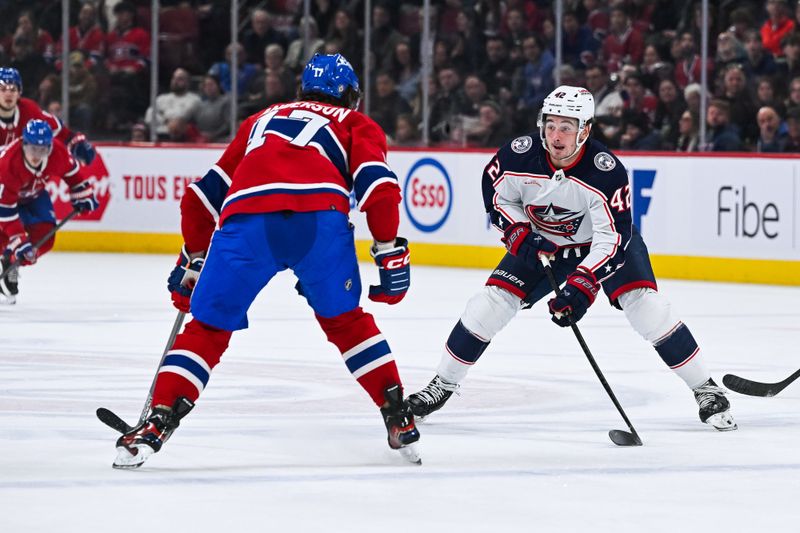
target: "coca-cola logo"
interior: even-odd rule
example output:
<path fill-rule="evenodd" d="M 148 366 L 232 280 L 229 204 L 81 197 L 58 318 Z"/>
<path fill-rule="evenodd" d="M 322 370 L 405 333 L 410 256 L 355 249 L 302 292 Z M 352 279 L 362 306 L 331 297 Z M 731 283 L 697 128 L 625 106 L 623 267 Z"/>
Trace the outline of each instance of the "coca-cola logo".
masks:
<path fill-rule="evenodd" d="M 99 150 L 91 164 L 82 168 L 81 172 L 93 183 L 95 194 L 100 206 L 96 210 L 76 216 L 74 220 L 87 221 L 100 221 L 110 202 L 111 191 L 109 174 Z M 48 182 L 46 188 L 52 201 L 57 219 L 61 219 L 73 210 L 70 200 L 69 186 L 62 180 Z"/>

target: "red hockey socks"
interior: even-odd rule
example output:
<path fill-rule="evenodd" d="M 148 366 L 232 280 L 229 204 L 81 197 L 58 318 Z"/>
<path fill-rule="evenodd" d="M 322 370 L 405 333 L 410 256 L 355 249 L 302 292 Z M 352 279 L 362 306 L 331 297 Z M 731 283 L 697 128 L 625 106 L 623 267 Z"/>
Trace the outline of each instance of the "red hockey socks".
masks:
<path fill-rule="evenodd" d="M 214 328 L 195 319 L 187 324 L 183 332 L 177 336 L 173 345 L 169 350 L 159 370 L 152 405 L 172 406 L 177 397 L 184 396 L 195 402 L 207 384 L 212 370 L 219 362 L 223 353 L 227 348 L 232 332 Z"/>
<path fill-rule="evenodd" d="M 53 223 L 41 222 L 39 223 L 35 223 L 25 227 L 26 231 L 27 232 L 31 243 L 36 243 L 56 226 Z M 47 241 L 37 248 L 38 253 L 37 256 L 40 257 L 52 249 L 55 241 L 55 235 L 52 235 Z"/>
<path fill-rule="evenodd" d="M 316 317 L 327 337 L 341 352 L 347 367 L 359 383 L 370 396 L 379 408 L 385 403 L 384 390 L 393 385 L 401 385 L 399 374 L 390 347 L 377 327 L 371 314 L 365 312 L 358 306 L 356 309 L 332 318 Z"/>

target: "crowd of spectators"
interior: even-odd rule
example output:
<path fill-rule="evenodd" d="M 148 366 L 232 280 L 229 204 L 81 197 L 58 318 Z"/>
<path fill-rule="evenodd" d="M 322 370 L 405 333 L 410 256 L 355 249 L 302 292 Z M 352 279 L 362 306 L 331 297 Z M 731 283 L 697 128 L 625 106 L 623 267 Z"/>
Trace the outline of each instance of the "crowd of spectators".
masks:
<path fill-rule="evenodd" d="M 514 136 L 533 131 L 543 98 L 554 88 L 556 72 L 563 84 L 586 86 L 594 95 L 597 109 L 594 134 L 611 147 L 628 150 L 800 152 L 800 3 L 786 0 L 722 0 L 709 2 L 709 61 L 701 65 L 701 5 L 699 0 L 564 0 L 562 66 L 556 65 L 553 3 L 549 0 L 431 0 L 432 74 L 429 85 L 429 137 L 433 145 L 496 147 Z M 149 108 L 150 65 L 150 0 L 71 0 L 73 17 L 69 35 L 69 120 L 76 128 L 102 135 L 147 140 L 150 117 L 155 114 L 158 139 L 180 142 L 224 142 L 230 135 L 231 88 L 236 84 L 240 119 L 269 105 L 293 99 L 303 66 L 313 53 L 343 53 L 363 79 L 364 55 L 364 0 L 311 0 L 311 16 L 303 20 L 301 0 L 241 0 L 238 43 L 231 46 L 229 1 L 162 0 L 159 15 L 159 94 L 153 110 Z M 422 1 L 371 1 L 370 114 L 385 130 L 391 145 L 412 146 L 421 144 L 422 104 L 421 71 Z M 0 3 L 0 63 L 19 69 L 24 81 L 23 94 L 52 112 L 61 114 L 61 0 Z M 709 102 L 706 116 L 700 116 L 700 98 L 704 92 Z M 705 146 L 699 137 L 701 120 L 708 126 Z M 238 59 L 234 73 L 230 70 L 235 45 Z M 304 48 L 303 29 L 307 28 L 309 47 Z M 707 75 L 707 86 L 701 86 L 703 69 Z"/>

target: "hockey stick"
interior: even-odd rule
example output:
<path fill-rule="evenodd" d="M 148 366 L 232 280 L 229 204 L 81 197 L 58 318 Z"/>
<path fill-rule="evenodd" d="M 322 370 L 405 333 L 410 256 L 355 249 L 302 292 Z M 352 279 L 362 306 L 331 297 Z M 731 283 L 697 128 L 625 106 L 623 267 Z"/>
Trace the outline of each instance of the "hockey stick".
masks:
<path fill-rule="evenodd" d="M 789 385 L 800 377 L 800 369 L 782 381 L 777 383 L 765 383 L 753 381 L 730 374 L 726 374 L 723 378 L 723 384 L 729 389 L 742 394 L 761 397 L 771 397 L 776 395 Z"/>
<path fill-rule="evenodd" d="M 151 385 L 148 395 L 136 426 L 130 426 L 117 415 L 108 409 L 101 407 L 96 410 L 96 416 L 101 422 L 123 434 L 127 433 L 135 427 L 140 425 L 146 420 L 151 408 L 153 395 L 159 372 L 166 356 L 173 344 L 177 335 L 183 324 L 186 313 L 179 311 L 174 322 L 173 327 L 154 376 Z"/>
<path fill-rule="evenodd" d="M 44 244 L 62 227 L 72 218 L 81 212 L 78 210 L 74 210 L 69 213 L 41 238 L 35 243 L 32 245 L 36 249 L 40 248 Z M 9 275 L 11 271 L 19 268 L 17 263 L 14 263 L 7 269 L 0 274 L 0 281 L 4 280 Z"/>
<path fill-rule="evenodd" d="M 643 443 L 624 411 L 591 353 L 580 331 L 575 323 L 569 318 L 571 328 L 589 362 L 605 390 L 630 430 L 630 432 L 626 432 L 622 430 L 609 430 L 609 436 L 613 443 L 619 446 L 641 446 Z M 559 287 L 550 266 L 550 261 L 548 257 L 543 255 L 541 258 L 545 273 L 549 281 L 553 291 L 558 295 Z"/>

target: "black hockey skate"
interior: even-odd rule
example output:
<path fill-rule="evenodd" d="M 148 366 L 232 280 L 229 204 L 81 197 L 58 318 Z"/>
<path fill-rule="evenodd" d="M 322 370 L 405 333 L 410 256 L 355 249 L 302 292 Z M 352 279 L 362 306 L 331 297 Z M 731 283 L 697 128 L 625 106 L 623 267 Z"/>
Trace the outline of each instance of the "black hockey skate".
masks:
<path fill-rule="evenodd" d="M 421 464 L 421 458 L 415 444 L 421 436 L 415 426 L 414 417 L 407 405 L 403 402 L 402 389 L 398 384 L 384 390 L 385 406 L 380 409 L 388 432 L 388 443 L 391 448 L 398 450 L 405 459 L 416 464 Z"/>
<path fill-rule="evenodd" d="M 700 420 L 704 423 L 710 424 L 716 429 L 720 431 L 727 431 L 736 430 L 737 426 L 730 412 L 730 404 L 724 393 L 723 389 L 716 385 L 712 378 L 693 390 L 695 398 L 700 408 L 699 413 Z"/>
<path fill-rule="evenodd" d="M 156 407 L 148 419 L 144 422 L 119 438 L 116 444 L 118 454 L 112 466 L 118 469 L 131 469 L 140 467 L 152 454 L 157 453 L 179 425 L 181 419 L 189 413 L 194 406 L 193 402 L 184 397 L 179 397 L 175 402 L 172 408 L 161 406 Z"/>
<path fill-rule="evenodd" d="M 8 274 L 0 281 L 0 296 L 1 294 L 0 303 L 8 305 L 12 305 L 16 303 L 16 296 L 18 293 L 18 281 L 19 277 L 18 268 L 12 267 L 10 259 L 4 255 L 0 257 L 0 275 L 8 270 Z"/>
<path fill-rule="evenodd" d="M 408 397 L 407 401 L 413 414 L 421 421 L 430 414 L 442 408 L 449 398 L 459 389 L 460 385 L 443 380 L 440 376 L 436 375 L 430 383 L 424 388 L 418 392 L 412 394 Z"/>

